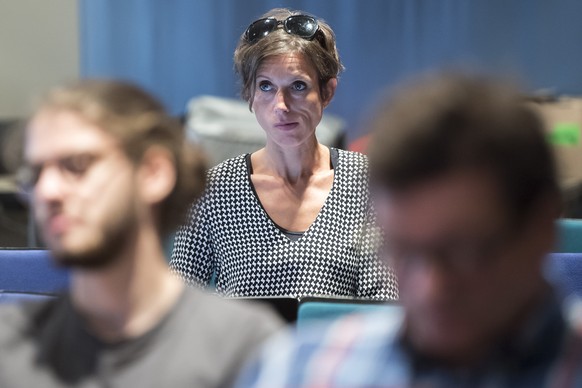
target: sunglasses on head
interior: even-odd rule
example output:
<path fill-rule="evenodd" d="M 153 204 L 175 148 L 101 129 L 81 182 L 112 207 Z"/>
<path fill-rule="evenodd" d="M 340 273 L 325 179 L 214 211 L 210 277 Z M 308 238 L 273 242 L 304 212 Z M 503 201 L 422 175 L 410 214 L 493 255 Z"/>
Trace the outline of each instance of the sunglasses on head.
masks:
<path fill-rule="evenodd" d="M 319 28 L 317 20 L 314 17 L 306 15 L 292 15 L 283 20 L 277 20 L 276 18 L 272 17 L 260 19 L 250 24 L 246 31 L 244 36 L 247 41 L 252 44 L 276 30 L 279 25 L 283 25 L 283 29 L 288 33 L 309 40 L 313 39 Z"/>

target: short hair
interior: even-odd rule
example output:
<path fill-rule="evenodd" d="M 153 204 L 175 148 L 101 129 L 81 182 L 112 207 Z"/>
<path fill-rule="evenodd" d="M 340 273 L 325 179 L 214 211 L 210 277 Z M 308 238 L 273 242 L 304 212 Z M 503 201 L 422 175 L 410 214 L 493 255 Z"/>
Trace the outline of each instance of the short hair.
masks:
<path fill-rule="evenodd" d="M 282 29 L 277 29 L 252 44 L 245 39 L 245 33 L 242 34 L 234 53 L 235 70 L 241 80 L 241 97 L 248 102 L 251 110 L 255 92 L 256 74 L 261 65 L 267 58 L 294 53 L 298 53 L 313 64 L 318 76 L 321 99 L 328 99 L 325 86 L 329 80 L 338 77 L 343 68 L 336 45 L 335 35 L 332 29 L 324 20 L 317 18 L 319 28 L 313 40 L 308 40 L 286 32 Z M 293 15 L 310 15 L 301 11 L 293 11 L 283 8 L 275 8 L 262 15 L 259 19 L 271 17 L 281 20 Z"/>
<path fill-rule="evenodd" d="M 206 163 L 200 148 L 186 139 L 185 130 L 179 121 L 170 116 L 158 100 L 137 86 L 126 82 L 109 80 L 82 80 L 50 90 L 40 101 L 38 110 L 63 110 L 75 113 L 88 122 L 97 126 L 117 139 L 129 159 L 136 164 L 140 162 L 147 150 L 154 146 L 161 146 L 169 152 L 173 160 L 176 172 L 176 183 L 171 193 L 160 205 L 159 229 L 161 234 L 169 233 L 185 221 L 188 209 L 201 194 L 205 186 L 206 176 Z"/>
<path fill-rule="evenodd" d="M 428 75 L 402 88 L 389 99 L 382 101 L 371 125 L 373 135 L 370 147 L 370 159 L 373 185 L 397 191 L 450 172 L 465 168 L 486 169 L 499 182 L 501 193 L 513 215 L 512 220 L 519 224 L 539 199 L 548 194 L 559 198 L 556 166 L 552 151 L 546 139 L 544 126 L 540 118 L 525 102 L 518 89 L 503 81 L 475 75 L 447 73 Z"/>

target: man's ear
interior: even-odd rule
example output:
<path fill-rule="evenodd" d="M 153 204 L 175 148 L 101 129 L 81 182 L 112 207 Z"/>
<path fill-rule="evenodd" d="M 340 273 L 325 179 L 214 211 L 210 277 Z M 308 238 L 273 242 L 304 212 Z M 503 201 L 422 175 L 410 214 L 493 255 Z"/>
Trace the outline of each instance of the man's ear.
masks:
<path fill-rule="evenodd" d="M 177 177 L 175 165 L 172 156 L 168 150 L 159 146 L 151 146 L 144 154 L 139 166 L 138 177 L 138 182 L 140 195 L 143 201 L 150 204 L 156 204 L 161 202 L 168 197 L 175 187 Z"/>
<path fill-rule="evenodd" d="M 324 90 L 322 95 L 326 98 L 323 101 L 323 107 L 327 107 L 332 100 L 334 96 L 336 88 L 337 88 L 337 78 L 332 78 L 323 86 Z"/>

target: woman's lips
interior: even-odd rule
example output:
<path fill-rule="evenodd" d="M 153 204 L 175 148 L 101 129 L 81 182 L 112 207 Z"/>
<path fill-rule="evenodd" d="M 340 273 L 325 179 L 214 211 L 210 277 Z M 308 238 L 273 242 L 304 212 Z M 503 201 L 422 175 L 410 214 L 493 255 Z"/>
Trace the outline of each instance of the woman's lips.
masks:
<path fill-rule="evenodd" d="M 275 128 L 277 128 L 281 130 L 290 130 L 295 129 L 298 125 L 298 123 L 296 122 L 290 122 L 288 123 L 279 123 L 275 124 Z"/>

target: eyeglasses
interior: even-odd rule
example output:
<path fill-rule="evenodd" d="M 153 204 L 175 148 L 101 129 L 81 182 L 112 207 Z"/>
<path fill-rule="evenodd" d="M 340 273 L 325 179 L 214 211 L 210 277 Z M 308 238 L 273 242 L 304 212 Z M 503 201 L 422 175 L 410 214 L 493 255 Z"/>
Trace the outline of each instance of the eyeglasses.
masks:
<path fill-rule="evenodd" d="M 383 250 L 392 265 L 399 268 L 401 272 L 409 272 L 425 262 L 430 261 L 451 272 L 462 274 L 469 274 L 478 272 L 486 266 L 493 263 L 499 256 L 502 250 L 516 237 L 514 232 L 506 232 L 485 237 L 464 239 L 454 241 L 442 242 L 438 244 L 412 247 L 405 244 L 399 244 L 393 241 L 386 241 Z"/>
<path fill-rule="evenodd" d="M 27 194 L 30 194 L 38 182 L 43 170 L 50 165 L 54 165 L 59 172 L 61 176 L 69 182 L 82 178 L 93 165 L 100 159 L 105 156 L 93 154 L 83 153 L 64 157 L 57 160 L 37 165 L 27 165 L 20 167 L 17 173 L 17 182 L 21 191 Z"/>
<path fill-rule="evenodd" d="M 279 25 L 283 25 L 283 29 L 289 34 L 296 35 L 302 38 L 310 40 L 313 39 L 319 28 L 318 22 L 314 17 L 306 15 L 292 15 L 283 20 L 277 20 L 276 18 L 272 17 L 260 19 L 250 24 L 245 33 L 244 37 L 249 43 L 253 44 L 277 29 Z"/>

